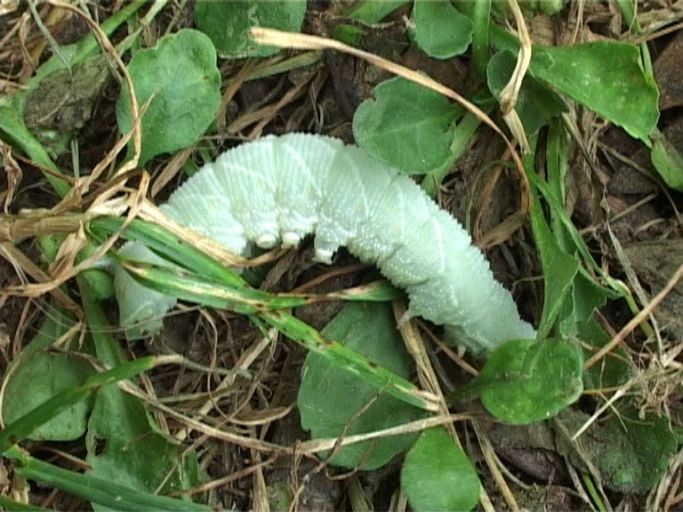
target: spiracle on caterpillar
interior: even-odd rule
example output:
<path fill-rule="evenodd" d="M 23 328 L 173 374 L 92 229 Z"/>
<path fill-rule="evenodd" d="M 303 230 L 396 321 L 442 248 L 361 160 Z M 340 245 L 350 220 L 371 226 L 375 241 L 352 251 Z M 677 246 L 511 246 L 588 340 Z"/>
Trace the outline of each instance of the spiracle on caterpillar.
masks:
<path fill-rule="evenodd" d="M 173 220 L 215 240 L 235 254 L 244 254 L 252 243 L 267 249 L 279 245 L 294 247 L 307 235 L 314 234 L 315 259 L 327 264 L 342 245 L 363 262 L 375 264 L 391 283 L 406 290 L 409 300 L 409 315 L 421 317 L 445 328 L 447 341 L 464 345 L 476 353 L 486 353 L 507 340 L 534 338 L 536 333 L 530 324 L 521 319 L 511 295 L 494 277 L 483 254 L 474 246 L 468 233 L 451 215 L 437 206 L 414 181 L 369 156 L 359 148 L 325 136 L 294 133 L 280 136 L 267 136 L 226 151 L 213 162 L 206 164 L 174 192 L 160 208 Z M 138 283 L 118 266 L 115 270 L 115 285 L 121 324 L 129 338 L 138 338 L 159 329 L 163 315 L 175 305 L 175 300 Z M 140 243 L 132 242 L 121 248 L 122 255 L 151 263 L 164 263 L 162 258 Z"/>

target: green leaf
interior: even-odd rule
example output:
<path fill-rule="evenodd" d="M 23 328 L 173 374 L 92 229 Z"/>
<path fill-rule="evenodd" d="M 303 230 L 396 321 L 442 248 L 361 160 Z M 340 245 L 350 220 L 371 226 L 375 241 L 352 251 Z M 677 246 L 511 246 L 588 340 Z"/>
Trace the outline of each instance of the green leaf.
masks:
<path fill-rule="evenodd" d="M 469 147 L 473 137 L 481 124 L 481 120 L 476 116 L 470 112 L 466 112 L 454 127 L 452 134 L 452 139 L 450 147 L 451 155 L 444 165 L 434 170 L 428 174 L 422 179 L 421 186 L 426 193 L 431 197 L 436 197 L 442 183 L 452 169 L 453 163 L 465 154 Z M 487 115 L 491 109 L 488 105 L 485 106 L 479 105 Z"/>
<path fill-rule="evenodd" d="M 535 193 L 531 211 L 531 226 L 540 255 L 544 278 L 544 303 L 542 316 L 538 330 L 540 338 L 546 337 L 550 331 L 562 308 L 563 302 L 571 291 L 574 280 L 579 268 L 579 263 L 577 259 L 567 254 L 559 247 L 546 222 L 537 197 Z"/>
<path fill-rule="evenodd" d="M 23 358 L 10 378 L 6 388 L 3 415 L 5 421 L 10 424 L 61 392 L 79 385 L 93 372 L 92 367 L 86 362 L 68 354 L 38 351 L 27 358 Z M 91 397 L 86 397 L 71 405 L 32 432 L 27 438 L 34 440 L 66 441 L 80 438 L 86 431 L 88 414 L 92 406 Z"/>
<path fill-rule="evenodd" d="M 644 74 L 640 64 L 640 53 L 638 48 L 632 45 L 612 42 L 598 42 L 568 47 L 535 48 L 532 59 L 532 72 L 541 79 L 548 82 L 558 90 L 623 128 L 631 135 L 649 144 L 649 135 L 656 127 L 659 115 L 658 106 L 658 92 L 655 84 Z"/>
<path fill-rule="evenodd" d="M 433 428 L 423 432 L 406 456 L 401 473 L 401 488 L 406 495 L 411 506 L 416 512 L 425 511 L 459 511 L 472 509 L 479 503 L 480 484 L 476 471 L 465 453 L 455 443 L 443 428 Z"/>
<path fill-rule="evenodd" d="M 529 164 L 533 161 L 525 161 L 525 168 L 533 188 L 539 192 L 547 204 L 553 220 L 554 228 L 554 234 L 556 241 L 566 247 L 566 253 L 575 254 L 578 258 L 579 254 L 584 266 L 606 279 L 612 285 L 610 289 L 601 286 L 591 277 L 594 286 L 598 286 L 610 298 L 623 297 L 623 288 L 617 286 L 601 268 L 595 261 L 588 247 L 567 212 L 562 203 L 547 183 L 538 176 Z"/>
<path fill-rule="evenodd" d="M 604 357 L 599 363 L 592 366 L 583 373 L 584 386 L 589 389 L 601 389 L 618 386 L 626 382 L 632 373 L 630 368 L 628 356 L 621 347 L 617 347 Z M 576 322 L 577 336 L 582 342 L 594 348 L 594 350 L 584 349 L 584 356 L 589 357 L 612 340 L 610 337 L 594 319 Z"/>
<path fill-rule="evenodd" d="M 683 157 L 676 147 L 667 140 L 665 136 L 660 134 L 653 138 L 654 143 L 651 152 L 651 162 L 659 174 L 668 186 L 679 191 L 683 191 Z"/>
<path fill-rule="evenodd" d="M 534 134 L 554 117 L 567 110 L 566 104 L 560 97 L 528 72 L 522 83 L 515 108 L 528 135 Z M 500 94 L 509 81 L 515 67 L 516 57 L 511 51 L 503 51 L 498 53 L 491 58 L 487 67 L 487 81 L 489 89 L 496 98 L 500 100 Z"/>
<path fill-rule="evenodd" d="M 92 395 L 105 385 L 112 384 L 138 374 L 153 367 L 158 359 L 154 357 L 144 357 L 100 373 L 94 373 L 77 386 L 72 386 L 60 392 L 5 427 L 0 433 L 0 455 L 32 434 L 37 427 L 44 424 L 61 412 L 79 401 Z"/>
<path fill-rule="evenodd" d="M 64 335 L 73 323 L 71 319 L 57 310 L 52 309 L 37 334 L 23 350 L 10 374 L 5 390 L 3 404 L 3 418 L 6 425 L 13 422 L 60 393 L 78 385 L 94 372 L 92 367 L 83 360 L 65 353 L 51 353 L 43 351 Z M 87 416 L 92 406 L 92 400 L 84 397 L 56 415 L 43 418 L 42 425 L 33 429 L 28 438 L 34 440 L 43 440 L 64 441 L 77 439 L 85 433 L 87 422 Z"/>
<path fill-rule="evenodd" d="M 86 437 L 87 461 L 91 467 L 87 475 L 138 491 L 164 494 L 192 487 L 200 482 L 200 474 L 196 454 L 162 433 L 148 413 L 143 403 L 138 399 L 121 391 L 115 384 L 101 388 L 98 393 L 90 418 Z M 111 334 L 112 328 L 94 297 L 94 293 L 83 279 L 78 278 L 86 317 L 94 340 L 98 358 L 113 367 L 128 365 L 125 354 Z M 108 506 L 96 505 L 94 510 L 109 510 Z"/>
<path fill-rule="evenodd" d="M 253 42 L 249 35 L 249 28 L 256 26 L 276 29 L 292 32 L 299 32 L 304 18 L 306 7 L 306 0 L 273 0 L 203 1 L 196 1 L 194 12 L 195 21 L 198 28 L 209 36 L 222 56 L 229 57 L 260 57 L 267 56 L 277 53 L 280 49 L 259 45 Z"/>
<path fill-rule="evenodd" d="M 475 383 L 481 390 L 481 400 L 488 411 L 503 422 L 518 424 L 524 424 L 547 419 L 576 401 L 583 391 L 582 378 L 582 368 L 583 360 L 581 351 L 577 345 L 562 340 L 546 339 L 539 342 L 527 340 L 515 340 L 502 345 L 491 354 Z"/>
<path fill-rule="evenodd" d="M 402 78 L 395 78 L 381 83 L 373 90 L 373 98 L 364 101 L 358 108 L 353 119 L 353 131 L 356 142 L 370 154 L 407 174 L 428 172 L 442 167 L 452 156 L 451 145 L 454 127 L 462 111 L 459 107 L 452 104 L 444 96 Z"/>
<path fill-rule="evenodd" d="M 555 421 L 561 425 L 566 437 L 558 437 L 562 442 L 558 447 L 561 453 L 568 456 L 577 467 L 582 468 L 589 462 L 599 473 L 603 484 L 607 489 L 630 494 L 645 493 L 651 490 L 665 473 L 669 463 L 677 452 L 678 441 L 667 418 L 648 415 L 641 419 L 636 411 L 629 408 L 611 416 L 607 422 L 595 422 L 580 436 L 574 441 L 569 439 L 589 419 L 587 415 L 571 410 L 563 412 Z"/>
<path fill-rule="evenodd" d="M 165 494 L 195 486 L 200 482 L 198 462 L 195 452 L 186 451 L 185 447 L 159 432 L 147 412 L 143 404 L 137 399 L 122 392 L 115 386 L 108 386 L 99 391 L 89 423 L 86 444 L 88 454 L 86 459 L 91 468 L 87 474 L 96 478 L 117 484 L 136 491 Z M 95 510 L 110 510 L 106 507 L 95 506 Z"/>
<path fill-rule="evenodd" d="M 544 334 L 555 325 L 555 334 L 566 339 L 577 339 L 578 323 L 591 321 L 594 311 L 605 304 L 608 298 L 615 298 L 614 292 L 600 285 L 579 262 L 578 255 L 586 255 L 583 265 L 596 266 L 584 242 L 567 214 L 565 185 L 569 149 L 564 131 L 558 119 L 554 119 L 550 124 L 548 132 L 546 152 L 547 168 L 547 183 L 541 180 L 535 172 L 532 158 L 526 158 L 525 165 L 534 188 L 534 203 L 532 207 L 532 225 L 537 244 L 544 240 L 551 246 L 540 252 L 544 262 L 544 273 L 546 277 L 546 299 L 542 324 Z M 565 276 L 557 275 L 558 265 L 552 265 L 552 254 L 557 254 L 567 265 Z M 550 225 L 546 224 L 545 219 L 539 208 L 540 196 L 537 192 L 541 194 L 548 204 Z M 568 257 L 572 256 L 576 259 L 577 271 L 570 283 L 571 269 L 574 264 Z M 571 285 L 569 292 L 564 288 L 567 284 Z"/>
<path fill-rule="evenodd" d="M 530 70 L 538 78 L 549 84 L 557 90 L 625 129 L 629 134 L 649 145 L 649 136 L 656 127 L 659 115 L 657 86 L 641 67 L 639 48 L 630 44 L 604 41 L 564 47 L 552 47 L 534 45 Z M 516 52 L 519 46 L 517 39 L 501 29 L 492 27 L 491 36 L 494 46 Z"/>
<path fill-rule="evenodd" d="M 656 417 L 649 415 L 642 420 L 638 419 L 638 414 L 634 410 L 630 417 L 624 417 L 620 418 L 612 417 L 608 427 L 614 435 L 610 435 L 613 442 L 604 447 L 607 453 L 597 463 L 600 469 L 612 482 L 614 488 L 627 493 L 644 493 L 649 491 L 664 474 L 671 459 L 677 450 L 677 439 L 671 430 L 668 419 L 663 417 Z"/>
<path fill-rule="evenodd" d="M 172 35 L 164 36 L 154 48 L 138 51 L 133 57 L 128 67 L 134 86 L 140 109 L 151 98 L 148 109 L 144 112 L 142 122 L 142 152 L 140 158 L 141 165 L 158 154 L 179 150 L 196 142 L 211 124 L 220 107 L 220 75 L 217 67 L 215 50 L 209 38 L 201 32 L 190 29 L 184 29 Z M 129 89 L 124 84 L 116 108 L 118 127 L 124 133 L 130 131 L 132 124 Z"/>
<path fill-rule="evenodd" d="M 6 455 L 16 461 L 14 469 L 18 475 L 25 479 L 43 483 L 50 488 L 58 489 L 93 503 L 95 509 L 101 509 L 125 511 L 145 511 L 210 512 L 211 508 L 183 500 L 160 496 L 150 493 L 144 493 L 126 488 L 111 481 L 94 477 L 90 475 L 68 470 L 20 453 L 15 452 Z"/>
<path fill-rule="evenodd" d="M 310 430 L 313 438 L 325 438 L 364 433 L 399 425 L 417 419 L 422 415 L 421 411 L 394 398 L 361 381 L 356 374 L 332 363 L 315 353 L 309 353 L 302 373 L 303 377 L 298 396 L 298 404 L 303 429 Z M 365 355 L 375 363 L 385 367 L 402 377 L 408 377 L 412 369 L 411 361 L 395 328 L 395 320 L 389 306 L 381 304 L 352 303 L 346 306 L 342 311 L 322 332 L 326 337 L 337 340 Z M 350 468 L 375 469 L 389 462 L 395 455 L 408 449 L 414 441 L 415 435 L 404 435 L 357 444 L 342 448 L 332 459 L 333 464 Z M 358 412 L 370 403 L 374 402 L 357 417 Z"/>
<path fill-rule="evenodd" d="M 412 17 L 413 27 L 413 38 L 420 48 L 429 56 L 441 59 L 447 59 L 464 53 L 472 39 L 473 28 L 472 21 L 466 16 L 458 11 L 450 1 L 415 0 Z"/>
<path fill-rule="evenodd" d="M 111 77 L 106 59 L 100 54 L 88 58 L 79 63 L 46 76 L 27 96 L 24 111 L 24 120 L 27 126 L 49 149 L 51 153 L 57 156 L 69 149 L 69 143 L 77 129 L 81 129 L 91 118 L 96 100 L 100 97 L 104 87 Z"/>
<path fill-rule="evenodd" d="M 564 303 L 562 309 L 558 314 L 557 327 L 557 331 L 560 336 L 564 338 L 572 338 L 577 336 L 577 325 L 582 322 L 589 322 L 593 317 L 595 310 L 605 305 L 608 299 L 615 297 L 609 290 L 599 285 L 587 272 L 583 267 L 579 267 L 578 271 L 573 281 L 571 293 L 564 298 Z"/>

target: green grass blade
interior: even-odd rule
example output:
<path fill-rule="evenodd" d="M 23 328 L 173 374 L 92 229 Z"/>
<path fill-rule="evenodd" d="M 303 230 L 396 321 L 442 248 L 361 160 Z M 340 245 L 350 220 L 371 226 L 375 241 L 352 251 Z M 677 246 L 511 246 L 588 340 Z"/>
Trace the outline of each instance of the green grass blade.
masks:
<path fill-rule="evenodd" d="M 28 504 L 18 502 L 4 496 L 0 495 L 0 510 L 3 510 L 15 512 L 37 512 L 48 511 L 48 509 Z"/>
<path fill-rule="evenodd" d="M 489 27 L 491 12 L 491 0 L 475 0 L 473 5 L 472 16 L 473 27 L 472 48 L 472 66 L 481 79 L 486 77 L 486 69 L 490 56 L 489 33 Z"/>
<path fill-rule="evenodd" d="M 37 428 L 53 418 L 63 410 L 95 392 L 103 386 L 117 382 L 121 380 L 128 379 L 153 367 L 159 362 L 160 357 L 148 356 L 116 367 L 110 370 L 93 375 L 85 380 L 81 385 L 58 394 L 52 398 L 10 424 L 0 432 L 0 454 L 4 453 L 12 446 L 23 440 Z"/>
<path fill-rule="evenodd" d="M 240 288 L 220 283 L 197 274 L 179 271 L 166 267 L 153 265 L 126 260 L 122 262 L 122 267 L 144 286 L 179 299 L 219 309 L 227 309 L 242 314 L 255 314 L 265 310 L 286 309 L 307 304 L 311 302 L 306 296 L 293 294 L 289 295 L 283 294 L 276 295 L 246 287 Z"/>
<path fill-rule="evenodd" d="M 160 226 L 150 222 L 136 219 L 128 225 L 122 236 L 126 240 L 139 241 L 163 257 L 186 268 L 191 269 L 205 277 L 235 287 L 244 287 L 248 286 L 245 280 L 233 270 L 218 262 L 199 250 L 191 246 Z M 118 231 L 122 226 L 125 219 L 114 217 L 100 217 L 90 222 L 88 228 L 89 234 L 97 241 L 101 242 Z"/>
<path fill-rule="evenodd" d="M 44 172 L 46 178 L 55 191 L 62 197 L 66 195 L 70 189 L 69 183 L 64 179 L 60 178 L 61 172 L 57 166 L 52 160 L 42 144 L 38 140 L 24 124 L 22 108 L 18 105 L 16 101 L 0 99 L 0 134 L 4 133 L 9 140 L 23 151 L 31 160 L 44 168 L 50 170 Z"/>
<path fill-rule="evenodd" d="M 403 293 L 385 281 L 378 281 L 366 285 L 327 294 L 303 293 L 283 293 L 275 294 L 247 287 L 237 287 L 205 278 L 199 274 L 131 260 L 122 260 L 121 265 L 135 279 L 146 287 L 179 299 L 218 309 L 227 309 L 242 314 L 251 315 L 266 311 L 280 310 L 333 300 L 384 302 L 403 297 Z"/>
<path fill-rule="evenodd" d="M 328 340 L 312 327 L 285 312 L 267 312 L 261 315 L 264 320 L 291 339 L 297 342 L 305 348 L 320 355 L 334 364 L 356 374 L 359 378 L 396 398 L 419 408 L 430 411 L 436 410 L 436 402 L 432 401 L 412 383 L 390 371 L 373 363 L 360 353 L 332 340 Z"/>
<path fill-rule="evenodd" d="M 183 512 L 188 511 L 205 512 L 211 510 L 209 507 L 182 500 L 140 492 L 122 486 L 103 479 L 93 477 L 89 475 L 70 471 L 28 456 L 20 459 L 16 468 L 17 474 L 26 479 L 34 480 L 84 499 L 115 510 L 138 511 L 158 510 Z"/>
<path fill-rule="evenodd" d="M 324 297 L 331 299 L 342 300 L 350 302 L 360 301 L 383 302 L 401 298 L 405 296 L 404 292 L 398 289 L 387 281 L 380 280 L 356 287 L 325 294 Z M 310 297 L 315 297 L 315 295 L 310 295 Z"/>
<path fill-rule="evenodd" d="M 232 289 L 249 287 L 248 283 L 236 272 L 197 249 L 184 242 L 158 225 L 141 220 L 134 220 L 121 235 L 125 239 L 141 242 L 164 257 L 203 277 L 196 281 L 201 287 L 210 286 L 230 287 Z M 402 297 L 403 293 L 384 280 L 365 285 L 324 295 L 314 294 L 288 294 L 284 302 L 268 308 L 276 309 L 335 299 L 351 301 L 387 301 Z M 156 268 L 150 265 L 135 265 L 128 263 L 127 267 L 133 276 L 138 278 L 144 284 L 162 291 L 161 287 L 167 285 L 181 288 L 191 285 L 195 282 L 195 277 L 186 280 L 184 285 L 170 283 L 178 273 L 166 270 L 166 272 L 153 272 L 149 269 Z M 112 217 L 100 217 L 90 222 L 89 231 L 96 241 L 101 242 L 119 230 L 123 224 L 123 219 Z M 264 292 L 255 293 L 253 290 L 247 294 L 249 298 L 269 302 L 278 296 Z M 200 293 L 195 300 L 182 296 L 187 300 L 215 307 L 229 307 L 224 304 L 205 301 Z M 168 284 L 163 280 L 168 278 Z M 217 291 L 214 295 L 220 295 Z"/>

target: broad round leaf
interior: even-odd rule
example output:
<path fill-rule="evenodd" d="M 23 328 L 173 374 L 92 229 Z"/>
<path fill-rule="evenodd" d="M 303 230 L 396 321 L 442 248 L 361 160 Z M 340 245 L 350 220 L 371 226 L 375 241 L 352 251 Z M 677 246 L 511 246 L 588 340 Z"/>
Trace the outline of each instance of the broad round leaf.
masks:
<path fill-rule="evenodd" d="M 583 390 L 582 375 L 583 360 L 581 351 L 577 345 L 561 340 L 546 339 L 540 342 L 529 340 L 515 340 L 501 346 L 491 354 L 480 374 L 478 381 L 482 387 L 481 400 L 488 411 L 502 421 L 515 424 L 525 424 L 548 419 L 577 400 Z"/>
<path fill-rule="evenodd" d="M 429 56 L 440 59 L 447 59 L 464 53 L 472 39 L 473 27 L 472 20 L 458 11 L 450 1 L 415 0 L 412 19 L 414 25 L 413 38 L 420 48 Z"/>
<path fill-rule="evenodd" d="M 311 352 L 307 357 L 298 396 L 298 404 L 303 429 L 310 430 L 313 438 L 326 438 L 370 432 L 403 424 L 422 417 L 421 411 L 386 394 L 378 393 L 377 388 L 360 380 L 357 375 Z M 390 308 L 385 304 L 369 303 L 349 303 L 322 332 L 329 339 L 341 342 L 365 355 L 375 363 L 391 370 L 402 377 L 408 377 L 412 369 L 411 360 L 395 327 L 395 320 Z M 336 465 L 352 468 L 375 469 L 389 462 L 394 456 L 407 450 L 414 441 L 415 435 L 402 435 L 352 445 L 339 450 L 330 462 Z"/>
<path fill-rule="evenodd" d="M 305 15 L 306 5 L 306 0 L 280 0 L 200 1 L 195 3 L 194 17 L 198 28 L 209 36 L 222 56 L 231 57 L 262 57 L 277 53 L 280 49 L 267 46 L 258 45 L 250 38 L 249 29 L 255 26 L 271 28 L 293 32 L 299 32 Z"/>
<path fill-rule="evenodd" d="M 139 163 L 143 164 L 156 155 L 185 148 L 198 140 L 211 124 L 220 107 L 220 76 L 216 63 L 216 54 L 212 43 L 206 35 L 196 30 L 184 29 L 173 35 L 164 36 L 154 48 L 137 52 L 128 66 L 140 108 L 151 99 L 142 119 L 142 151 Z M 128 87 L 123 86 L 117 105 L 117 122 L 121 132 L 126 133 L 132 128 L 132 120 Z"/>
<path fill-rule="evenodd" d="M 4 423 L 11 423 L 60 393 L 80 385 L 93 371 L 91 366 L 83 360 L 66 354 L 37 351 L 21 361 L 7 383 L 3 412 Z M 45 418 L 46 422 L 35 429 L 28 438 L 34 440 L 67 441 L 77 439 L 83 435 L 86 430 L 88 415 L 92 406 L 92 399 L 85 398 L 68 407 L 52 418 Z"/>
<path fill-rule="evenodd" d="M 401 486 L 413 510 L 430 512 L 471 510 L 478 504 L 480 492 L 480 483 L 474 467 L 464 452 L 454 442 L 443 428 L 433 428 L 423 432 L 418 440 L 406 456 L 401 473 Z"/>
<path fill-rule="evenodd" d="M 454 126 L 462 110 L 440 94 L 402 78 L 395 78 L 383 82 L 374 88 L 373 98 L 364 101 L 358 108 L 353 119 L 353 132 L 357 144 L 375 157 L 408 174 L 415 173 L 425 173 L 443 166 L 452 156 L 451 146 Z"/>

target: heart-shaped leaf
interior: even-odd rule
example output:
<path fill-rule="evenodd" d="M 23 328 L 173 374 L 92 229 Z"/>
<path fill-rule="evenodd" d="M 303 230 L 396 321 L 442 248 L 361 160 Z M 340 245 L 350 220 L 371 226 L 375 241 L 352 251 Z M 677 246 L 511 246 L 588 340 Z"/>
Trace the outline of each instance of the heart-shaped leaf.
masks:
<path fill-rule="evenodd" d="M 539 342 L 528 340 L 515 340 L 502 345 L 492 353 L 482 370 L 476 382 L 477 387 L 481 388 L 481 400 L 489 412 L 502 421 L 517 424 L 524 424 L 548 419 L 577 400 L 583 390 L 582 375 L 582 352 L 576 344 L 560 340 L 546 339 Z"/>
<path fill-rule="evenodd" d="M 373 98 L 364 101 L 357 110 L 353 119 L 353 131 L 356 142 L 371 155 L 406 173 L 425 173 L 442 167 L 452 156 L 451 146 L 454 127 L 462 111 L 442 95 L 402 78 L 395 78 L 381 83 L 373 90 Z"/>
<path fill-rule="evenodd" d="M 159 154 L 185 148 L 198 140 L 211 124 L 220 107 L 220 76 L 216 63 L 216 53 L 213 45 L 206 35 L 196 30 L 184 29 L 172 35 L 164 36 L 154 48 L 137 52 L 128 66 L 140 108 L 149 100 L 149 105 L 142 118 L 142 147 L 140 165 Z M 117 105 L 117 120 L 119 128 L 124 134 L 132 128 L 131 106 L 128 88 L 123 86 Z"/>
<path fill-rule="evenodd" d="M 464 53 L 472 39 L 473 27 L 472 20 L 458 11 L 450 1 L 416 0 L 414 6 L 412 20 L 414 26 L 413 33 L 414 40 L 427 55 L 440 59 L 447 59 Z"/>
<path fill-rule="evenodd" d="M 478 504 L 480 492 L 480 484 L 476 471 L 467 456 L 443 428 L 433 428 L 423 432 L 406 456 L 401 473 L 401 486 L 413 510 L 429 512 L 471 510 Z"/>

